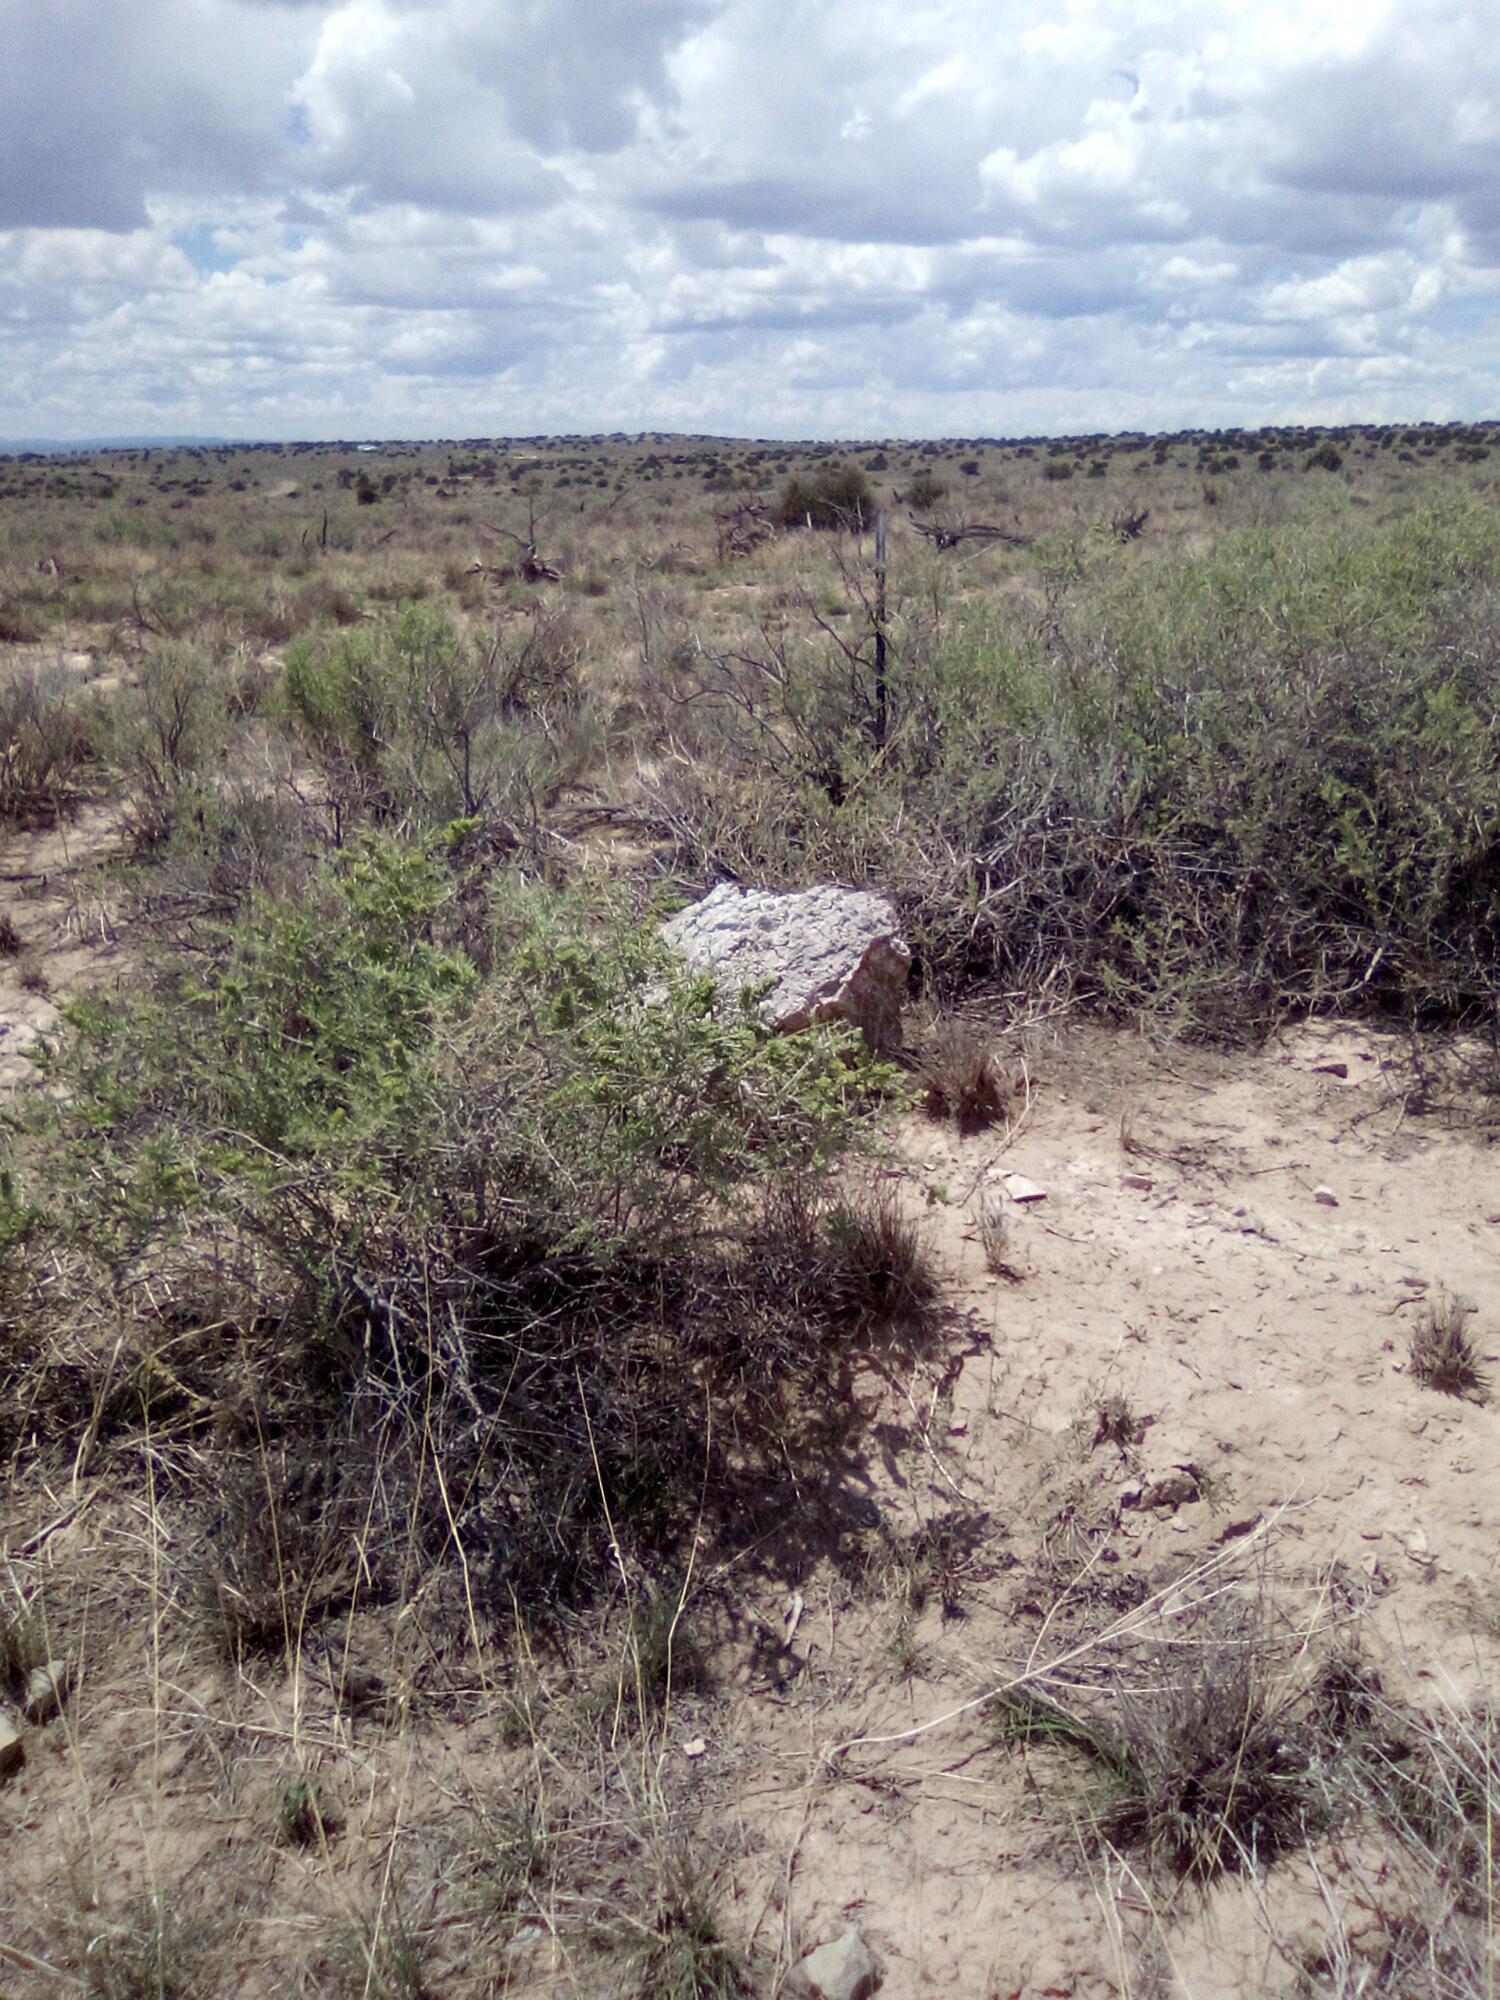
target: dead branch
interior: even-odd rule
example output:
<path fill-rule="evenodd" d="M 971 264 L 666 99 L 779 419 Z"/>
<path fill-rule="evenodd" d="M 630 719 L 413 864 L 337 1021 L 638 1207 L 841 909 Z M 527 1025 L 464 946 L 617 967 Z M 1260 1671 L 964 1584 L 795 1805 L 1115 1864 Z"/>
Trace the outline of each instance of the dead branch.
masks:
<path fill-rule="evenodd" d="M 938 551 L 948 551 L 970 541 L 1022 548 L 1030 546 L 1032 538 L 994 525 L 981 523 L 948 525 L 925 523 L 909 512 L 908 519 L 920 534 L 933 541 Z"/>
<path fill-rule="evenodd" d="M 535 496 L 531 494 L 528 498 L 528 529 L 524 537 L 515 531 L 500 527 L 492 528 L 479 523 L 479 531 L 493 539 L 504 539 L 513 543 L 522 552 L 518 569 L 520 576 L 529 583 L 562 581 L 561 570 L 541 559 L 538 553 Z"/>
<path fill-rule="evenodd" d="M 775 532 L 766 503 L 759 501 L 748 501 L 714 514 L 717 530 L 717 558 L 721 563 L 730 558 L 746 557 L 774 536 Z"/>

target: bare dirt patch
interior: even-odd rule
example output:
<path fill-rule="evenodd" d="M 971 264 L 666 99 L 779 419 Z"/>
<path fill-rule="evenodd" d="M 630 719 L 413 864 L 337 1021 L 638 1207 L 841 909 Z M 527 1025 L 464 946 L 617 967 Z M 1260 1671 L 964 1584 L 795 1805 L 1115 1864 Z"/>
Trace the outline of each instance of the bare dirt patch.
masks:
<path fill-rule="evenodd" d="M 25 1056 L 40 1034 L 57 1023 L 57 1002 L 70 992 L 107 976 L 118 965 L 119 949 L 112 917 L 94 879 L 98 866 L 120 851 L 125 841 L 119 805 L 94 804 L 50 826 L 10 834 L 0 854 L 0 925 L 13 946 L 0 957 L 0 1089 L 12 1088 L 32 1075 Z"/>

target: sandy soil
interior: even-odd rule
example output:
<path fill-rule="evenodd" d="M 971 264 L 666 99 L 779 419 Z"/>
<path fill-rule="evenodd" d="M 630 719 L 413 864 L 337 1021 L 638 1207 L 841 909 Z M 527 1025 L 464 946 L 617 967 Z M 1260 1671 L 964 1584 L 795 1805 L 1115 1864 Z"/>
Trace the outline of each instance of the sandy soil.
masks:
<path fill-rule="evenodd" d="M 736 1751 L 756 1777 L 735 1803 L 768 1855 L 773 1912 L 805 1946 L 855 1920 L 887 1962 L 887 1992 L 989 1999 L 1162 1990 L 1187 1996 L 1286 1993 L 1335 1927 L 1311 1866 L 1284 1867 L 1166 1916 L 1126 1866 L 1089 1865 L 1045 1827 L 1024 1758 L 998 1751 L 975 1696 L 1130 1613 L 1132 1579 L 1149 1592 L 1183 1571 L 1261 1587 L 1311 1636 L 1342 1633 L 1418 1702 L 1471 1700 L 1496 1687 L 1500 1650 L 1500 1441 L 1495 1410 L 1436 1394 L 1410 1380 L 1405 1359 L 1413 1318 L 1441 1287 L 1474 1300 L 1488 1361 L 1499 1361 L 1500 1154 L 1404 1109 L 1402 1048 L 1345 1028 L 1304 1029 L 1255 1056 L 1162 1055 L 1120 1036 L 1076 1035 L 1052 1056 L 1022 1129 L 1005 1145 L 914 1128 L 906 1145 L 965 1330 L 954 1367 L 876 1389 L 895 1449 L 870 1486 L 907 1529 L 962 1512 L 985 1520 L 957 1620 L 930 1606 L 917 1625 L 921 1668 L 897 1683 L 873 1626 L 832 1580 L 808 1578 L 794 1650 L 803 1669 L 778 1707 L 748 1706 L 732 1723 Z M 1046 1196 L 1009 1207 L 1012 1279 L 986 1271 L 976 1218 L 985 1193 L 1017 1173 Z M 1344 1925 L 1371 1927 L 1347 1854 L 1322 1858 Z M 1120 1395 L 1143 1431 L 1132 1449 L 1095 1441 L 1099 1404 Z"/>
<path fill-rule="evenodd" d="M 95 982 L 115 969 L 119 958 L 117 935 L 95 871 L 120 851 L 125 838 L 118 806 L 93 804 L 51 826 L 13 834 L 5 840 L 0 883 L 0 917 L 11 923 L 19 947 L 0 958 L 0 1091 L 24 1082 L 33 1074 L 24 1056 L 39 1034 L 57 1023 L 57 998 Z"/>
<path fill-rule="evenodd" d="M 1298 1030 L 1252 1056 L 1159 1051 L 1127 1035 L 1071 1030 L 1035 1064 L 1007 1137 L 910 1122 L 889 1170 L 930 1231 L 952 1319 L 940 1353 L 858 1379 L 858 1452 L 829 1443 L 825 1489 L 808 1495 L 810 1532 L 774 1578 L 704 1554 L 710 1687 L 679 1698 L 666 1718 L 652 1789 L 726 1854 L 730 1928 L 752 1945 L 772 1987 L 798 1954 L 855 1922 L 883 1961 L 888 2000 L 932 1993 L 958 2000 L 1299 1995 L 1319 1954 L 1378 1954 L 1398 1899 L 1389 1855 L 1343 1843 L 1173 1899 L 1124 1858 L 1087 1854 L 1059 1816 L 1048 1757 L 999 1742 L 984 1697 L 1039 1660 L 1072 1659 L 1081 1677 L 1144 1618 L 1208 1588 L 1260 1594 L 1302 1652 L 1329 1642 L 1356 1648 L 1401 1696 L 1427 1706 L 1481 1698 L 1500 1668 L 1500 1459 L 1495 1408 L 1432 1393 L 1410 1377 L 1406 1346 L 1416 1318 L 1441 1289 L 1474 1300 L 1479 1344 L 1500 1364 L 1500 1157 L 1480 1126 L 1418 1111 L 1401 1043 L 1337 1026 Z M 167 1875 L 187 1896 L 244 1908 L 247 1940 L 221 1989 L 250 1995 L 357 1991 L 325 1983 L 309 1944 L 316 1916 L 363 1906 L 387 1879 L 398 1826 L 420 1833 L 415 1908 L 432 1933 L 424 1992 L 609 1995 L 608 1973 L 531 1923 L 511 1965 L 468 1960 L 443 1836 L 462 1799 L 503 1796 L 518 1767 L 473 1686 L 457 1689 L 441 1723 L 384 1732 L 342 1714 L 315 1680 L 227 1689 L 162 1616 L 120 1630 L 110 1605 L 171 1599 L 178 1558 L 142 1507 L 85 1476 L 76 1490 L 28 1495 L 8 1538 L 14 1572 L 27 1585 L 93 1565 L 101 1635 L 70 1708 L 0 1795 L 0 1866 L 11 1873 L 19 1951 L 41 1961 L 47 1911 L 83 1864 L 139 1886 Z M 317 1765 L 348 1811 L 328 1856 L 275 1850 L 265 1838 L 267 1790 L 292 1759 Z M 1008 1217 L 1003 1273 L 987 1269 L 980 1222 L 986 1202 Z M 936 1525 L 949 1537 L 946 1566 L 902 1564 Z M 16 1960 L 10 1992 L 77 1990 Z M 1120 1442 L 1099 1434 L 1106 1399 L 1126 1413 Z"/>

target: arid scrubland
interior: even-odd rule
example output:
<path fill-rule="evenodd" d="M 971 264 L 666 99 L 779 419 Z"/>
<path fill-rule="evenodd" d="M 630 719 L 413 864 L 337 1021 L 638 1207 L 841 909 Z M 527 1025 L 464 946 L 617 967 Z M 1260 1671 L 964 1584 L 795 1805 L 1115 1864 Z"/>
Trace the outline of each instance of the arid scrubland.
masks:
<path fill-rule="evenodd" d="M 1493 428 L 1416 428 L 822 448 L 657 437 L 138 451 L 0 462 L 0 1061 L 7 1086 L 0 1208 L 0 1694 L 25 1756 L 0 1787 L 0 1993 L 192 2000 L 213 1996 L 758 1995 L 797 1991 L 801 1956 L 855 1923 L 896 1995 L 1493 1995 L 1500 1485 L 1493 1405 L 1500 901 L 1500 475 Z M 906 1054 L 875 1059 L 830 1028 L 786 1039 L 664 958 L 656 919 L 721 879 L 877 886 L 896 901 L 917 961 Z"/>

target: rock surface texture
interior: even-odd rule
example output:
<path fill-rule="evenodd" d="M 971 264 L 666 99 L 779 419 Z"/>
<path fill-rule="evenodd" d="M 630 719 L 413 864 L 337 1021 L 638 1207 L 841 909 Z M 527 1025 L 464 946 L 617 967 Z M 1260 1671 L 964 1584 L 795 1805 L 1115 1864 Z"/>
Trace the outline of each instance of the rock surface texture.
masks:
<path fill-rule="evenodd" d="M 857 1928 L 850 1926 L 839 1937 L 810 1953 L 793 1968 L 786 1990 L 796 2000 L 869 2000 L 881 1983 L 880 1968 Z"/>
<path fill-rule="evenodd" d="M 22 1734 L 15 1720 L 0 1712 L 0 1777 L 10 1776 L 25 1763 L 25 1748 Z"/>
<path fill-rule="evenodd" d="M 713 973 L 725 988 L 767 987 L 759 1006 L 764 1016 L 781 1032 L 794 1032 L 822 1021 L 843 1021 L 857 1027 L 873 1047 L 892 1047 L 900 1042 L 900 1015 L 912 959 L 892 904 L 875 893 L 825 886 L 793 894 L 747 889 L 725 884 L 670 919 L 662 928 L 663 938 L 696 970 Z"/>

